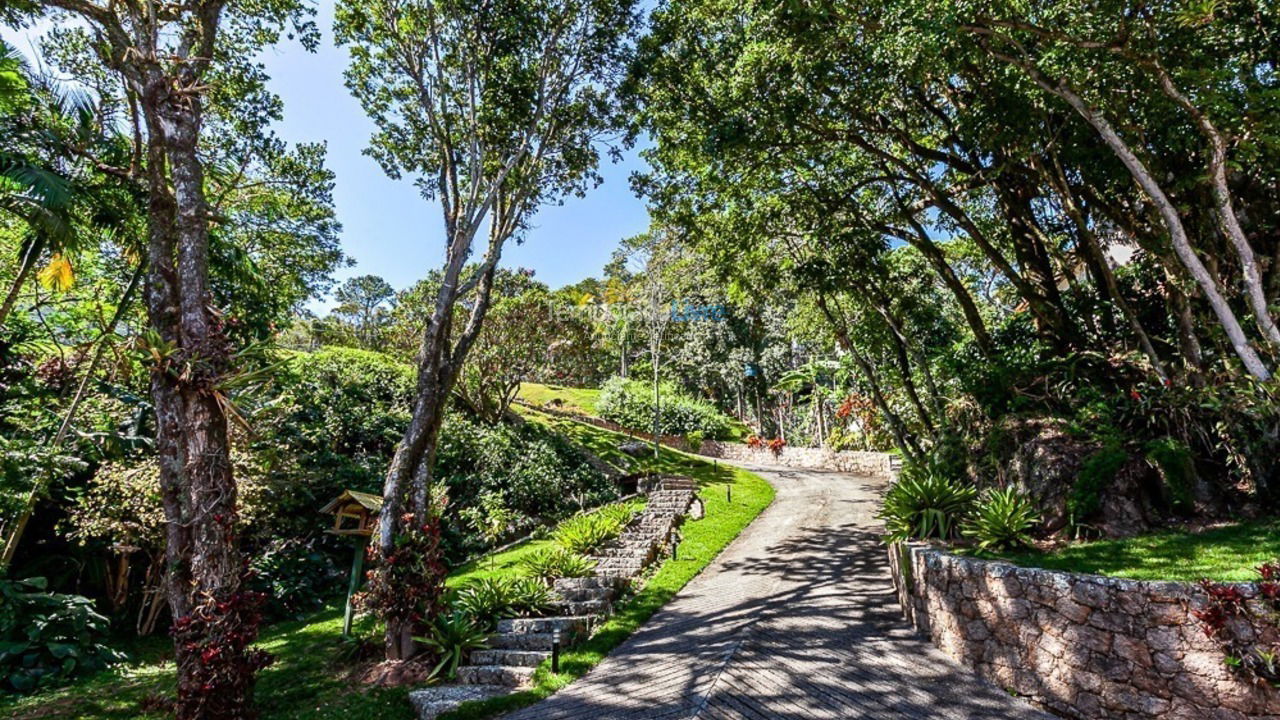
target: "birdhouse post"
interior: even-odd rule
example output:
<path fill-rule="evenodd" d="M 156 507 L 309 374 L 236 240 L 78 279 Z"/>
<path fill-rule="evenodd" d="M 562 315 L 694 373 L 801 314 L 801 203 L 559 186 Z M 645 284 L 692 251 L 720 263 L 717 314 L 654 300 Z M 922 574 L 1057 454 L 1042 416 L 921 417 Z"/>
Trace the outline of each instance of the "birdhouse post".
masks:
<path fill-rule="evenodd" d="M 320 512 L 334 515 L 334 523 L 329 533 L 353 538 L 355 547 L 349 584 L 346 600 L 342 634 L 344 638 L 349 636 L 354 611 L 352 598 L 359 589 L 363 578 L 363 564 L 367 543 L 376 526 L 383 499 L 381 496 L 351 490 L 347 490 L 328 503 Z"/>

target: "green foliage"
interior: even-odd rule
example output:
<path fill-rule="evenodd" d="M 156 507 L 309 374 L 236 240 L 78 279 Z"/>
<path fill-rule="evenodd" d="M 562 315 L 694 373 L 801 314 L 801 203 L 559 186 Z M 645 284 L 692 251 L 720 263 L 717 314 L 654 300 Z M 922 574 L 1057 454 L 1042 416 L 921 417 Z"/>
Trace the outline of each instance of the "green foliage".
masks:
<path fill-rule="evenodd" d="M 1073 523 L 1082 523 L 1099 509 L 1103 492 L 1114 480 L 1117 474 L 1128 458 L 1128 453 L 1117 441 L 1113 440 L 1084 460 L 1067 500 L 1067 511 Z"/>
<path fill-rule="evenodd" d="M 669 383 L 660 383 L 660 415 L 657 424 L 662 435 L 687 435 L 698 431 L 704 438 L 727 439 L 733 435 L 733 422 L 710 403 L 690 397 Z M 613 377 L 603 387 L 596 407 L 600 416 L 632 430 L 652 432 L 654 420 L 653 386 L 644 382 Z"/>
<path fill-rule="evenodd" d="M 335 595 L 341 585 L 342 571 L 336 566 L 333 558 L 316 547 L 316 542 L 295 538 L 281 538 L 272 541 L 252 555 L 249 566 L 253 575 L 249 585 L 253 589 L 264 593 L 268 599 L 263 613 L 270 619 L 300 618 L 315 611 Z"/>
<path fill-rule="evenodd" d="M 886 492 L 879 516 L 885 521 L 888 542 L 902 542 L 910 540 L 951 539 L 957 534 L 961 522 L 971 510 L 978 491 L 970 485 L 952 479 L 940 473 L 914 466 L 905 466 L 899 478 Z"/>
<path fill-rule="evenodd" d="M 596 564 L 589 558 L 561 547 L 551 547 L 526 556 L 520 563 L 521 571 L 530 577 L 535 578 L 549 585 L 559 578 L 587 577 L 593 574 Z"/>
<path fill-rule="evenodd" d="M 977 548 L 985 551 L 1014 549 L 1031 545 L 1030 532 L 1039 521 L 1040 517 L 1033 499 L 1022 489 L 1016 486 L 1010 486 L 1002 489 L 990 489 L 984 492 L 969 516 L 962 524 L 962 534 L 976 541 Z"/>
<path fill-rule="evenodd" d="M 454 609 L 473 619 L 483 628 L 492 629 L 500 619 L 522 616 L 534 616 L 544 614 L 554 604 L 555 598 L 548 586 L 536 578 L 506 575 L 478 578 L 469 582 L 458 590 L 451 603 Z"/>
<path fill-rule="evenodd" d="M 1146 458 L 1158 469 L 1169 504 L 1176 512 L 1187 514 L 1194 510 L 1194 487 L 1196 480 L 1196 471 L 1192 454 L 1186 444 L 1174 438 L 1168 437 L 1150 441 L 1145 447 Z"/>
<path fill-rule="evenodd" d="M 632 519 L 635 511 L 628 505 L 611 505 L 594 512 L 578 514 L 560 523 L 552 533 L 552 538 L 555 543 L 565 550 L 572 553 L 583 553 L 601 546 L 618 535 Z"/>
<path fill-rule="evenodd" d="M 690 451 L 695 453 L 699 452 L 704 441 L 705 435 L 701 430 L 695 430 L 685 434 L 685 441 Z"/>
<path fill-rule="evenodd" d="M 47 582 L 43 577 L 24 580 L 0 580 L 0 670 L 4 675 L 0 687 L 11 692 L 25 693 L 81 675 L 94 673 L 123 657 L 103 644 L 108 627 L 108 619 L 96 612 L 91 601 L 86 597 L 46 592 Z"/>
<path fill-rule="evenodd" d="M 422 643 L 440 659 L 432 671 L 430 677 L 450 681 L 455 677 L 457 668 L 471 650 L 487 646 L 488 633 L 467 614 L 459 610 L 446 614 L 442 614 L 435 618 L 426 637 L 414 638 Z"/>

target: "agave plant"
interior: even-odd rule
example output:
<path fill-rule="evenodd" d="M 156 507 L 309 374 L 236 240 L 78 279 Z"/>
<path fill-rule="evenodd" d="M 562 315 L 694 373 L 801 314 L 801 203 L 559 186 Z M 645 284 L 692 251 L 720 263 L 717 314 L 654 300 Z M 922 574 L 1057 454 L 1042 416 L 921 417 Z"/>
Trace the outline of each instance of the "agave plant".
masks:
<path fill-rule="evenodd" d="M 887 540 L 891 542 L 932 539 L 949 539 L 954 537 L 961 522 L 970 510 L 978 491 L 966 483 L 958 482 L 938 473 L 926 471 L 904 471 L 903 475 L 887 490 L 879 517 L 885 521 Z"/>

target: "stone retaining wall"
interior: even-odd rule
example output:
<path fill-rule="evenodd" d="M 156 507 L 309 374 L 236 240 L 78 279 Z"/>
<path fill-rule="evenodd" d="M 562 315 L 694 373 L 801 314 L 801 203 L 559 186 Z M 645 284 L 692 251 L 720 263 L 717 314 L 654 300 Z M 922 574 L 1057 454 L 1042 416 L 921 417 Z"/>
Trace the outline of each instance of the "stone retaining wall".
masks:
<path fill-rule="evenodd" d="M 744 444 L 711 440 L 704 441 L 699 452 L 704 455 L 730 460 L 775 464 L 798 468 L 831 470 L 878 477 L 892 478 L 898 469 L 898 459 L 895 455 L 880 452 L 836 451 L 824 448 L 786 447 L 776 457 L 768 448 L 753 449 Z"/>
<path fill-rule="evenodd" d="M 838 451 L 822 448 L 786 447 L 776 457 L 768 448 L 752 449 L 744 443 L 712 440 L 705 440 L 698 449 L 692 449 L 682 436 L 662 436 L 659 440 L 662 444 L 679 450 L 732 461 L 772 464 L 798 468 L 829 470 L 881 477 L 892 478 L 898 470 L 899 460 L 896 455 L 880 452 Z M 517 401 L 517 403 L 551 415 L 567 418 L 649 441 L 653 439 L 653 434 L 629 429 L 605 419 Z"/>
<path fill-rule="evenodd" d="M 907 620 L 945 653 L 991 681 L 1066 717 L 1183 720 L 1280 720 L 1280 690 L 1249 684 L 1229 671 L 1218 648 L 1206 638 L 1190 611 L 1203 606 L 1200 588 L 1186 583 L 1136 581 L 1028 568 L 958 556 L 923 545 L 895 545 L 889 551 L 893 579 Z M 1240 585 L 1250 594 L 1256 592 L 1253 585 Z"/>

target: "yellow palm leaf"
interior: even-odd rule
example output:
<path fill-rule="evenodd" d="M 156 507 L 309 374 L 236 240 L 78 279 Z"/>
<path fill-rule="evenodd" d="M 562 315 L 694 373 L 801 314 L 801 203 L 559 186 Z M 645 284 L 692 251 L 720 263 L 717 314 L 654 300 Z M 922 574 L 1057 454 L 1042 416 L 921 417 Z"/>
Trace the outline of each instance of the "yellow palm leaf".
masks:
<path fill-rule="evenodd" d="M 72 264 L 66 256 L 60 253 L 55 253 L 47 266 L 38 273 L 38 281 L 47 289 L 60 292 L 68 290 L 73 286 L 75 278 Z"/>

